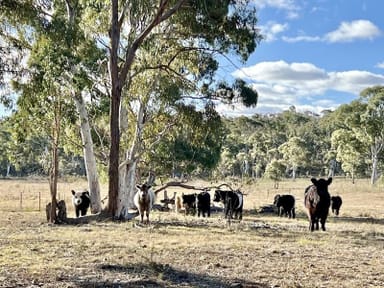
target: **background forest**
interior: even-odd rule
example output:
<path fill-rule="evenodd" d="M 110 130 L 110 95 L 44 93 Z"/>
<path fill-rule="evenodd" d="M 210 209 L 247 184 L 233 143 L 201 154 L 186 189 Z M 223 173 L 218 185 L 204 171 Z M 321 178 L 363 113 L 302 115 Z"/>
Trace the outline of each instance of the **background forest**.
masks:
<path fill-rule="evenodd" d="M 377 158 L 375 182 L 380 174 L 384 165 L 381 148 L 376 155 L 372 153 L 375 147 L 380 148 L 384 140 L 381 135 L 384 127 L 384 119 L 380 118 L 379 106 L 374 114 L 369 111 L 369 105 L 363 96 L 361 99 L 350 104 L 341 106 L 337 111 L 324 111 L 324 116 L 297 112 L 294 107 L 282 113 L 269 115 L 255 115 L 251 117 L 225 118 L 217 116 L 216 129 L 202 132 L 199 128 L 203 121 L 203 117 L 196 120 L 195 126 L 183 125 L 161 139 L 152 151 L 146 151 L 143 156 L 144 161 L 139 167 L 148 167 L 162 178 L 180 177 L 185 175 L 197 177 L 221 179 L 229 177 L 238 177 L 255 180 L 264 177 L 278 181 L 284 178 L 293 178 L 311 175 L 318 176 L 349 176 L 353 181 L 353 177 L 371 177 L 373 170 L 373 160 Z M 49 136 L 41 134 L 29 135 L 23 139 L 18 139 L 14 123 L 16 114 L 1 120 L 1 174 L 6 177 L 47 176 L 49 164 Z M 73 144 L 80 142 L 80 135 L 72 134 L 67 136 L 60 150 L 60 176 L 85 176 L 84 160 L 79 145 Z M 102 147 L 108 147 L 107 136 L 103 142 L 99 131 L 107 130 L 105 127 L 94 125 L 92 134 L 99 156 L 107 154 Z M 106 175 L 106 164 L 100 161 L 99 171 L 101 175 Z M 383 88 L 374 88 L 379 90 L 375 99 L 383 94 Z M 372 113 L 372 119 L 367 118 Z"/>

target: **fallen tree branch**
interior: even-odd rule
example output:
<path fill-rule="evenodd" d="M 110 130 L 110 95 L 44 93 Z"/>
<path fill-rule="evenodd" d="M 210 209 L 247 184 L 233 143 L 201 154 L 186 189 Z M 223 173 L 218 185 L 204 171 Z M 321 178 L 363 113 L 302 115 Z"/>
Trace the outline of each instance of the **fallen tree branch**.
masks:
<path fill-rule="evenodd" d="M 201 191 L 215 189 L 219 189 L 224 186 L 228 187 L 231 191 L 235 191 L 231 188 L 231 186 L 225 183 L 222 184 L 218 186 L 196 187 L 198 186 L 196 186 L 188 185 L 183 182 L 176 181 L 172 181 L 167 183 L 161 187 L 155 190 L 154 192 L 156 195 L 161 191 L 169 187 L 181 187 L 186 189 L 199 190 Z"/>

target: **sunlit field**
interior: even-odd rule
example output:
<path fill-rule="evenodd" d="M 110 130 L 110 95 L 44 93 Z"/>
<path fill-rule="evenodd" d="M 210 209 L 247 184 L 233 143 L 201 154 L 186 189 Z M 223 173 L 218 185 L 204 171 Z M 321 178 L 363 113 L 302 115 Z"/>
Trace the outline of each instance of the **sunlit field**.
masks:
<path fill-rule="evenodd" d="M 329 188 L 331 195 L 339 195 L 344 199 L 339 218 L 330 214 L 326 225 L 327 231 L 308 232 L 308 222 L 303 207 L 303 194 L 305 187 L 311 184 L 309 179 L 289 180 L 279 183 L 279 189 L 273 189 L 273 182 L 260 181 L 252 184 L 228 183 L 234 188 L 239 188 L 246 194 L 244 219 L 240 223 L 234 222 L 229 226 L 220 213 L 214 213 L 209 219 L 168 212 L 152 211 L 150 226 L 137 225 L 137 219 L 125 222 L 113 222 L 107 220 L 80 225 L 50 225 L 46 223 L 45 206 L 49 201 L 49 186 L 45 180 L 0 180 L 0 287 L 311 287 L 384 287 L 384 263 L 383 259 L 384 239 L 384 189 L 382 184 L 371 186 L 368 180 L 357 180 L 355 184 L 343 178 L 335 178 Z M 270 213 L 260 214 L 260 207 L 271 204 L 276 193 L 295 195 L 297 219 L 282 218 Z M 71 205 L 71 189 L 83 189 L 87 186 L 84 180 L 59 182 L 58 198 L 66 200 L 69 217 L 74 217 L 74 211 Z M 213 186 L 221 184 L 193 180 L 190 184 L 199 187 Z M 168 196 L 172 196 L 174 192 L 194 193 L 195 191 L 179 188 L 168 188 Z M 102 198 L 107 194 L 107 187 L 102 185 Z M 163 192 L 159 192 L 157 201 L 163 199 Z"/>

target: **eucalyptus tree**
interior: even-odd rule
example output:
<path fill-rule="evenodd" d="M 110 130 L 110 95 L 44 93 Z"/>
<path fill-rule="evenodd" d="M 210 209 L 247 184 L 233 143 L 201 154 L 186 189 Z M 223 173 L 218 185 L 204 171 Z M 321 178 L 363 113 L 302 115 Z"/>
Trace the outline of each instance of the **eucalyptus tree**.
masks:
<path fill-rule="evenodd" d="M 282 160 L 273 159 L 272 161 L 267 164 L 264 175 L 263 177 L 274 181 L 274 187 L 276 190 L 279 186 L 279 181 L 283 178 L 285 173 L 286 167 Z"/>
<path fill-rule="evenodd" d="M 296 173 L 299 167 L 303 167 L 308 159 L 308 152 L 307 148 L 306 143 L 302 138 L 294 136 L 288 139 L 288 141 L 279 146 L 278 150 L 283 156 L 283 158 L 288 168 L 292 169 L 292 179 L 296 179 Z"/>
<path fill-rule="evenodd" d="M 13 113 L 5 119 L 3 122 L 6 133 L 3 138 L 5 149 L 5 155 L 7 162 L 8 170 L 12 169 L 12 176 L 42 175 L 47 176 L 49 172 L 46 168 L 49 167 L 43 159 L 47 152 L 47 148 L 49 144 L 49 137 L 46 131 L 41 131 L 37 134 L 32 130 L 29 129 L 29 123 L 25 125 L 21 116 L 22 113 Z"/>
<path fill-rule="evenodd" d="M 364 89 L 360 94 L 362 103 L 366 103 L 366 110 L 361 116 L 363 126 L 358 135 L 364 139 L 363 141 L 366 141 L 369 146 L 369 152 L 371 159 L 372 170 L 371 179 L 371 184 L 374 184 L 378 178 L 378 169 L 380 156 L 382 155 L 384 146 L 384 86 L 375 86 Z"/>
<path fill-rule="evenodd" d="M 354 158 L 360 158 L 359 154 L 362 154 L 365 160 L 370 163 L 371 169 L 371 184 L 375 183 L 378 177 L 378 171 L 379 163 L 384 147 L 384 90 L 383 86 L 375 86 L 363 90 L 360 94 L 360 98 L 348 104 L 342 105 L 334 112 L 334 118 L 337 119 L 339 127 L 341 127 L 334 132 L 345 134 L 343 138 L 339 135 L 337 139 L 344 139 L 342 138 L 350 139 L 352 134 L 355 141 L 348 142 L 348 145 L 352 145 L 356 151 Z M 334 147 L 337 149 L 336 143 L 333 142 Z"/>
<path fill-rule="evenodd" d="M 224 83 L 217 83 L 214 78 L 214 74 L 218 67 L 216 55 L 229 53 L 240 56 L 243 61 L 253 52 L 260 37 L 256 27 L 256 17 L 254 9 L 249 5 L 248 1 L 190 1 L 186 0 L 170 1 L 166 0 L 152 1 L 131 1 L 123 2 L 120 8 L 118 0 L 113 0 L 109 36 L 110 40 L 109 53 L 111 107 L 110 112 L 110 124 L 111 142 L 109 159 L 109 210 L 114 217 L 125 217 L 121 212 L 127 210 L 120 206 L 128 204 L 120 200 L 119 178 L 119 168 L 131 163 L 131 155 L 119 164 L 121 130 L 119 124 L 122 120 L 121 106 L 123 97 L 127 96 L 129 101 L 133 94 L 130 90 L 133 78 L 145 70 L 149 69 L 156 70 L 183 83 L 174 95 L 178 96 L 173 102 L 188 98 L 192 101 L 211 101 L 219 99 L 231 102 L 237 97 L 241 98 L 246 105 L 254 105 L 257 100 L 257 94 L 240 81 L 235 82 L 233 86 L 229 86 Z M 127 126 L 136 126 L 134 133 L 142 131 L 142 123 L 149 102 L 138 100 L 135 124 Z M 155 47 L 157 58 L 154 64 L 146 61 L 147 57 Z M 144 92 L 139 99 L 156 99 L 157 93 L 149 94 Z M 128 183 L 124 183 L 132 190 L 134 177 Z"/>
<path fill-rule="evenodd" d="M 20 51 L 16 50 L 8 55 L 12 60 L 12 55 L 25 56 L 28 61 L 24 60 L 20 63 L 26 63 L 25 68 L 26 73 L 16 73 L 20 82 L 30 81 L 43 82 L 32 73 L 49 74 L 53 71 L 42 71 L 53 66 L 56 70 L 50 80 L 52 84 L 61 85 L 59 93 L 63 93 L 73 100 L 78 110 L 87 176 L 91 193 L 91 206 L 92 212 L 99 212 L 101 208 L 100 203 L 100 190 L 96 167 L 96 161 L 94 157 L 92 139 L 83 94 L 90 94 L 93 84 L 90 77 L 97 67 L 97 62 L 102 54 L 94 40 L 90 38 L 86 39 L 85 35 L 80 26 L 83 7 L 80 1 L 68 1 L 63 2 L 45 1 L 3 1 L 3 11 L 1 19 L 2 23 L 8 27 L 7 32 L 2 35 L 6 43 L 16 43 Z M 52 64 L 40 65 L 39 61 Z M 23 89 L 27 86 L 20 86 L 16 89 Z M 63 117 L 59 117 L 56 121 L 61 121 Z M 16 68 L 12 73 L 19 72 Z M 29 93 L 24 93 L 24 98 Z M 54 97 L 51 101 L 58 100 Z M 39 116 L 45 117 L 44 113 Z M 58 122 L 57 127 L 61 126 Z M 70 121 L 66 122 L 75 124 Z M 38 114 L 33 116 L 38 117 Z"/>
<path fill-rule="evenodd" d="M 336 155 L 336 160 L 342 163 L 342 167 L 343 171 L 350 174 L 353 184 L 357 173 L 360 167 L 364 166 L 364 143 L 361 142 L 353 130 L 339 129 L 332 133 L 331 139 L 333 147 L 335 147 Z"/>
<path fill-rule="evenodd" d="M 16 75 L 20 76 L 24 74 L 25 62 L 23 59 L 28 52 L 29 42 L 27 37 L 18 37 L 18 35 L 24 35 L 31 22 L 30 18 L 38 19 L 38 9 L 34 9 L 29 5 L 20 1 L 1 0 L 0 3 L 0 82 L 0 101 L 8 110 L 14 106 L 14 97 L 11 85 L 9 80 Z M 20 9 L 19 13 L 15 13 L 19 7 Z"/>
<path fill-rule="evenodd" d="M 150 163 L 151 169 L 158 175 L 172 175 L 175 177 L 184 173 L 191 174 L 197 174 L 197 176 L 208 175 L 213 168 L 218 164 L 226 132 L 224 125 L 221 118 L 211 104 L 203 110 L 197 110 L 196 107 L 189 105 L 178 105 L 175 107 L 178 112 L 174 115 L 167 116 L 173 118 L 165 123 L 172 123 L 173 127 L 167 132 L 159 143 L 153 149 L 146 152 L 143 156 L 144 163 Z"/>
<path fill-rule="evenodd" d="M 109 114 L 110 143 L 109 152 L 109 195 L 108 210 L 115 217 L 123 217 L 128 205 L 125 200 L 134 189 L 134 169 L 128 165 L 137 164 L 144 150 L 154 146 L 141 147 L 145 124 L 153 122 L 162 114 L 174 115 L 176 109 L 171 108 L 151 109 L 158 103 L 167 100 L 159 96 L 165 93 L 172 96 L 169 103 L 189 104 L 203 102 L 206 108 L 217 100 L 229 103 L 239 100 L 245 105 L 252 106 L 257 102 L 257 94 L 242 81 L 235 81 L 232 85 L 218 81 L 214 76 L 218 68 L 218 55 L 238 56 L 244 62 L 254 50 L 261 37 L 256 27 L 256 16 L 254 7 L 247 1 L 191 1 L 187 0 L 117 1 L 84 1 L 68 0 L 64 2 L 44 1 L 36 3 L 27 1 L 5 1 L 6 21 L 12 21 L 18 29 L 26 27 L 21 35 L 42 38 L 38 39 L 28 39 L 28 44 L 33 48 L 33 40 L 40 41 L 45 37 L 53 51 L 48 51 L 54 61 L 61 62 L 61 73 L 54 73 L 57 77 L 51 86 L 53 96 L 59 91 L 64 96 L 78 100 L 84 87 L 89 83 L 87 75 L 96 75 L 87 65 L 98 63 L 96 58 L 88 58 L 96 53 L 86 53 L 95 50 L 94 39 L 97 39 L 99 47 L 105 47 L 105 55 L 109 58 L 108 65 L 109 78 L 106 82 L 107 89 L 101 92 L 110 99 Z M 130 138 L 123 135 L 125 131 L 133 137 L 125 154 L 120 152 L 121 140 Z M 167 125 L 159 126 L 157 130 L 161 136 L 173 125 L 171 118 Z M 130 180 L 126 182 L 119 182 L 119 174 L 125 174 Z M 129 192 L 120 194 L 120 187 L 127 187 Z M 164 88 L 163 81 L 172 89 L 171 93 Z M 158 143 L 157 137 L 152 137 L 152 143 Z M 19 11 L 13 20 L 12 11 Z M 77 101 L 76 104 L 84 105 L 84 101 Z M 39 67 L 41 72 L 49 66 Z M 146 88 L 142 90 L 136 88 L 141 86 Z M 129 177 L 125 171 L 131 171 Z"/>
<path fill-rule="evenodd" d="M 25 83 L 15 83 L 17 89 L 22 92 L 18 100 L 18 104 L 21 122 L 23 127 L 31 134 L 32 130 L 35 134 L 47 134 L 50 138 L 50 143 L 48 147 L 50 154 L 51 164 L 49 168 L 49 181 L 50 187 L 52 208 L 50 221 L 55 223 L 56 213 L 56 204 L 57 186 L 59 171 L 59 155 L 58 155 L 62 134 L 62 130 L 65 126 L 65 120 L 71 120 L 65 116 L 70 115 L 73 107 L 67 97 L 67 93 L 58 79 L 60 79 L 59 75 L 62 73 L 60 60 L 54 50 L 55 44 L 42 36 L 39 41 L 39 45 L 36 50 L 32 50 L 30 61 L 33 68 L 30 75 L 32 81 Z M 56 63 L 52 59 L 58 60 Z"/>

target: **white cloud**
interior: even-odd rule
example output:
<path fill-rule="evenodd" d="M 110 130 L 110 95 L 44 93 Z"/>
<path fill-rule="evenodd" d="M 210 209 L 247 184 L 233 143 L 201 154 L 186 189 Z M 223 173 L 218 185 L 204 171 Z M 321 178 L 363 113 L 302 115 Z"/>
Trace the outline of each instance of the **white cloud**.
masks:
<path fill-rule="evenodd" d="M 271 21 L 270 20 L 267 24 L 259 27 L 261 31 L 261 34 L 264 35 L 266 43 L 267 42 L 271 42 L 275 40 L 277 35 L 283 32 L 288 29 L 288 24 L 282 24 Z"/>
<path fill-rule="evenodd" d="M 283 36 L 282 39 L 283 41 L 292 43 L 299 42 L 327 42 L 331 43 L 344 42 L 352 42 L 356 40 L 360 40 L 367 39 L 371 40 L 381 35 L 381 32 L 379 28 L 371 22 L 367 20 L 357 20 L 349 22 L 342 22 L 337 29 L 328 33 L 323 36 L 313 36 L 301 35 L 293 37 Z"/>
<path fill-rule="evenodd" d="M 384 75 L 376 74 L 367 71 L 351 70 L 353 71 L 334 72 L 330 72 L 329 74 L 332 81 L 329 88 L 340 91 L 354 94 L 358 94 L 364 89 L 371 86 L 378 85 L 382 85 L 384 82 Z"/>
<path fill-rule="evenodd" d="M 302 35 L 304 36 L 289 37 L 285 36 L 282 37 L 283 41 L 292 43 L 299 42 L 317 42 L 322 41 L 322 38 L 318 36 L 306 36 Z"/>
<path fill-rule="evenodd" d="M 287 18 L 292 19 L 296 18 L 299 16 L 298 11 L 300 10 L 299 6 L 295 0 L 254 0 L 253 2 L 258 9 L 263 9 L 267 7 L 269 7 L 286 11 Z"/>
<path fill-rule="evenodd" d="M 257 82 L 272 83 L 276 84 L 289 83 L 297 83 L 297 81 L 308 81 L 322 79 L 326 78 L 327 76 L 326 72 L 322 69 L 318 68 L 314 65 L 310 63 L 292 63 L 290 64 L 284 61 L 280 60 L 281 61 L 269 62 L 261 62 L 252 66 L 240 69 L 233 72 L 233 76 L 238 77 L 245 78 Z"/>
<path fill-rule="evenodd" d="M 240 106 L 236 106 L 235 109 L 228 112 L 234 115 L 237 113 L 241 114 L 279 112 L 287 109 L 292 105 L 296 106 L 298 111 L 310 111 L 318 113 L 326 109 L 334 109 L 338 107 L 337 99 L 333 100 L 325 99 L 324 94 L 334 91 L 346 93 L 357 96 L 362 90 L 368 87 L 384 83 L 384 75 L 371 73 L 371 72 L 355 70 L 349 71 L 334 71 L 328 72 L 310 63 L 288 63 L 284 61 L 276 61 L 274 62 L 262 62 L 252 66 L 243 68 L 233 72 L 232 76 L 242 78 L 248 80 L 259 93 L 259 99 L 257 107 L 253 109 L 246 109 Z M 222 112 L 224 113 L 225 109 L 223 105 Z"/>
<path fill-rule="evenodd" d="M 349 42 L 360 39 L 372 39 L 380 35 L 381 33 L 378 27 L 371 22 L 367 20 L 356 20 L 351 22 L 342 22 L 337 30 L 327 33 L 324 37 L 326 41 L 331 42 Z"/>
<path fill-rule="evenodd" d="M 384 69 L 384 62 L 379 62 L 381 63 L 377 63 L 375 66 L 375 67 Z"/>
<path fill-rule="evenodd" d="M 258 1 L 254 1 L 255 5 L 260 9 L 267 7 L 269 7 L 276 8 L 284 10 L 294 10 L 297 5 L 296 4 L 294 0 L 256 0 Z"/>

